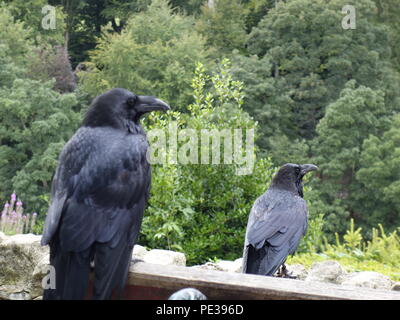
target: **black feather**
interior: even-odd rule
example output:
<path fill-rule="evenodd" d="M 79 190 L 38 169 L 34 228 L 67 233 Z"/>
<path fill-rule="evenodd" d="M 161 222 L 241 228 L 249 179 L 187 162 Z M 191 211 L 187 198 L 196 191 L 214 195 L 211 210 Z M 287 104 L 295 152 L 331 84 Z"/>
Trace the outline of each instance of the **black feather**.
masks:
<path fill-rule="evenodd" d="M 268 190 L 256 200 L 250 213 L 246 233 L 243 258 L 243 265 L 242 269 L 244 273 L 260 274 L 272 276 L 285 261 L 288 255 L 293 254 L 297 248 L 301 238 L 305 235 L 308 224 L 307 206 L 302 196 L 302 187 L 301 180 L 305 173 L 300 170 L 301 166 L 292 164 L 287 164 L 280 169 L 274 178 Z"/>

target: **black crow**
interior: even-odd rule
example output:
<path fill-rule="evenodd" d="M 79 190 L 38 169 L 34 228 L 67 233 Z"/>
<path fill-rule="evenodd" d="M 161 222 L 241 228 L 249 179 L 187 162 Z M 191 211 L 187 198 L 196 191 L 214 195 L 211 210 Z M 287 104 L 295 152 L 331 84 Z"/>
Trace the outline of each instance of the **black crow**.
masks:
<path fill-rule="evenodd" d="M 246 233 L 243 258 L 243 273 L 257 274 L 271 276 L 276 272 L 278 268 L 282 265 L 282 276 L 286 276 L 286 270 L 284 263 L 288 255 L 294 253 L 302 237 L 306 234 L 308 223 L 308 211 L 306 203 L 303 197 L 303 190 L 302 179 L 307 172 L 317 170 L 317 166 L 310 164 L 299 165 L 297 164 L 284 164 L 274 177 L 270 186 L 266 192 L 255 201 L 249 216 Z"/>
<path fill-rule="evenodd" d="M 110 299 L 113 293 L 120 298 L 126 281 L 133 247 L 137 240 L 145 207 L 149 194 L 151 179 L 151 169 L 146 157 L 148 144 L 145 133 L 139 122 L 142 115 L 150 111 L 170 109 L 168 105 L 159 99 L 148 96 L 139 96 L 124 89 L 117 88 L 109 91 L 95 98 L 84 117 L 83 124 L 63 148 L 52 184 L 51 203 L 46 219 L 41 244 L 50 246 L 50 264 L 55 268 L 56 274 L 55 289 L 45 289 L 43 299 L 84 299 L 87 289 L 91 262 L 94 260 L 93 299 Z"/>

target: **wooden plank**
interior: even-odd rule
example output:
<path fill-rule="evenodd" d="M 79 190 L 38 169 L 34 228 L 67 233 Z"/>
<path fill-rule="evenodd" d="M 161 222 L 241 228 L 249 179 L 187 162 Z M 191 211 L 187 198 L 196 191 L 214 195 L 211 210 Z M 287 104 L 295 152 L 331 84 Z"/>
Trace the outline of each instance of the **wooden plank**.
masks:
<path fill-rule="evenodd" d="M 244 300 L 251 299 L 262 300 L 267 299 L 275 300 L 279 299 L 286 300 L 290 299 L 313 300 L 339 299 L 354 300 L 400 300 L 400 292 L 339 285 L 317 282 L 308 282 L 299 280 L 278 278 L 236 273 L 230 273 L 221 271 L 205 270 L 196 268 L 150 264 L 142 262 L 138 262 L 131 265 L 128 280 L 128 286 L 161 288 L 171 293 L 182 288 L 189 287 L 193 287 L 199 289 L 210 299 Z M 131 287 L 131 291 L 135 289 Z"/>

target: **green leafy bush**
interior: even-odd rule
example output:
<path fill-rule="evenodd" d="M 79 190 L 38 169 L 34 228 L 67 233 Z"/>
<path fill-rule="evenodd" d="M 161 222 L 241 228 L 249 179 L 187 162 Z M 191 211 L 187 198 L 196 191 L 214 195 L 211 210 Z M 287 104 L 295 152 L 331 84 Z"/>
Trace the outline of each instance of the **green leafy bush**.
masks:
<path fill-rule="evenodd" d="M 273 172 L 270 159 L 260 159 L 255 162 L 253 173 L 246 175 L 238 175 L 237 171 L 241 166 L 235 163 L 229 164 L 191 164 L 171 163 L 153 166 L 153 177 L 151 195 L 143 224 L 141 243 L 151 247 L 179 250 L 185 252 L 189 264 L 201 263 L 213 258 L 234 259 L 242 255 L 244 238 L 248 215 L 255 199 L 264 192 Z M 189 113 L 171 112 L 165 115 L 151 115 L 148 122 L 148 129 L 163 129 L 168 132 L 170 126 L 175 124 L 179 129 L 192 129 L 198 132 L 205 129 L 212 130 L 255 129 L 257 124 L 241 107 L 243 99 L 241 83 L 233 80 L 228 72 L 229 62 L 226 60 L 222 62 L 220 70 L 211 75 L 207 74 L 203 66 L 198 64 L 192 84 L 195 102 L 187 107 Z M 169 148 L 166 152 L 166 157 L 169 161 L 175 156 Z M 226 150 L 221 143 L 221 155 Z M 186 142 L 179 141 L 179 148 Z M 198 155 L 203 150 L 199 146 Z"/>
<path fill-rule="evenodd" d="M 325 237 L 322 238 L 324 243 L 319 250 L 312 250 L 305 252 L 303 251 L 288 259 L 288 263 L 300 263 L 308 267 L 315 262 L 330 259 L 336 260 L 344 266 L 349 272 L 360 271 L 376 271 L 388 275 L 394 280 L 400 280 L 400 239 L 399 228 L 387 235 L 382 225 L 377 228 L 372 228 L 372 238 L 369 240 L 364 239 L 361 232 L 361 228 L 355 228 L 354 221 L 352 218 L 349 227 L 342 240 L 336 232 L 336 239 L 334 243 L 329 243 Z M 313 240 L 309 239 L 308 247 L 312 248 L 314 244 Z"/>

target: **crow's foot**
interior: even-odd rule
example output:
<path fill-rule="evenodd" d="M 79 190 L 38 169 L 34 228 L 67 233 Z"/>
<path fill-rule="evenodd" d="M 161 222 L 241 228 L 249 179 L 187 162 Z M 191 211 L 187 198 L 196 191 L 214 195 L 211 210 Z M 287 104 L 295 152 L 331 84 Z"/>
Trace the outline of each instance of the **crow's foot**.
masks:
<path fill-rule="evenodd" d="M 277 277 L 285 278 L 296 279 L 298 278 L 291 273 L 293 272 L 288 272 L 288 271 L 285 264 L 282 264 L 282 265 L 279 270 L 277 274 Z"/>

